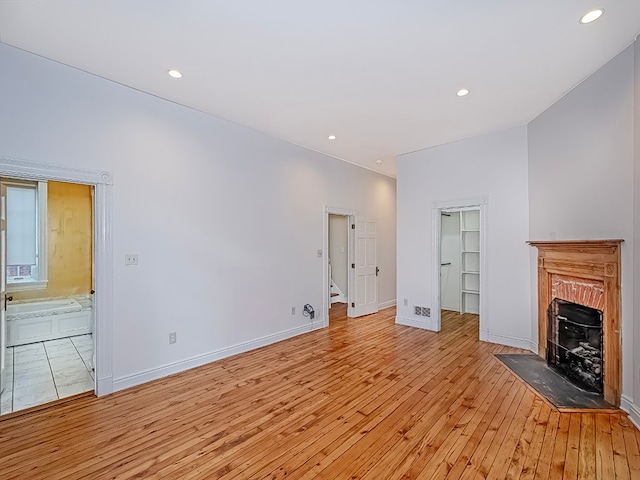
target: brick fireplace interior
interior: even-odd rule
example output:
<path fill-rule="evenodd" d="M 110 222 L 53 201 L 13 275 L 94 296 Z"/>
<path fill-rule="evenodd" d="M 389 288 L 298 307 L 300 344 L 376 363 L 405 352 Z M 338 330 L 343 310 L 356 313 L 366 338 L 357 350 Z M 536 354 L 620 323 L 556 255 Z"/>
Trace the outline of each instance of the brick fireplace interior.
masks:
<path fill-rule="evenodd" d="M 620 245 L 623 240 L 591 240 L 587 241 L 533 241 L 528 243 L 538 248 L 538 353 L 554 369 L 585 390 L 602 393 L 606 401 L 616 407 L 620 405 L 621 379 L 620 294 Z"/>

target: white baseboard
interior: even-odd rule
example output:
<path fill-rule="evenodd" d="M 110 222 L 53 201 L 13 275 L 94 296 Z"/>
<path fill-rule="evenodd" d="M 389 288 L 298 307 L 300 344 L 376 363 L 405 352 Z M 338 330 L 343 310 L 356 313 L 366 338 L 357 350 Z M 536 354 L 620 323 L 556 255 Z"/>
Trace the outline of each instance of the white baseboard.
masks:
<path fill-rule="evenodd" d="M 636 426 L 636 428 L 640 429 L 640 408 L 634 403 L 632 399 L 627 396 L 623 394 L 621 397 L 621 403 L 620 408 L 624 411 L 628 413 L 628 417 L 632 423 Z"/>
<path fill-rule="evenodd" d="M 489 334 L 488 330 L 479 329 L 479 340 L 482 341 L 489 342 Z"/>
<path fill-rule="evenodd" d="M 391 307 L 396 306 L 396 299 L 391 300 L 386 302 L 379 303 L 378 308 L 381 309 L 387 308 Z"/>
<path fill-rule="evenodd" d="M 96 396 L 101 396 L 108 395 L 113 393 L 113 378 L 111 376 L 103 378 L 98 378 L 96 381 Z"/>
<path fill-rule="evenodd" d="M 223 348 L 215 351 L 145 371 L 122 377 L 113 380 L 113 392 L 119 391 L 128 388 L 200 366 L 234 355 L 246 352 L 284 340 L 308 332 L 328 326 L 326 319 L 317 319 L 310 323 L 277 333 L 269 335 L 232 346 Z M 100 393 L 100 381 L 97 388 Z"/>
<path fill-rule="evenodd" d="M 435 321 L 431 319 L 418 319 L 410 318 L 406 317 L 396 316 L 395 323 L 398 324 L 427 330 L 436 331 L 437 325 Z"/>
<path fill-rule="evenodd" d="M 481 334 L 481 340 L 502 345 L 524 349 L 532 351 L 533 343 L 528 339 L 497 334 L 486 332 L 486 337 L 487 338 L 483 339 Z"/>

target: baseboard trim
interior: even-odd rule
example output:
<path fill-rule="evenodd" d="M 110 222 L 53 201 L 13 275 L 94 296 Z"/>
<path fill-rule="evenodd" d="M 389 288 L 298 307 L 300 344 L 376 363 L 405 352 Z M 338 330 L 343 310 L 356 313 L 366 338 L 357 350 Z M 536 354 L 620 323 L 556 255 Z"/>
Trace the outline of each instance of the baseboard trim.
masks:
<path fill-rule="evenodd" d="M 113 381 L 113 377 L 109 376 L 104 378 L 98 378 L 96 381 L 96 396 L 102 396 L 111 394 L 114 391 L 113 386 L 114 385 Z"/>
<path fill-rule="evenodd" d="M 122 390 L 155 380 L 213 362 L 227 357 L 246 352 L 325 327 L 327 324 L 326 319 L 318 319 L 310 323 L 280 332 L 264 336 L 259 338 L 190 358 L 156 368 L 126 376 L 114 379 L 112 383 L 114 392 Z M 98 385 L 98 390 L 100 393 L 100 385 Z"/>
<path fill-rule="evenodd" d="M 431 319 L 426 320 L 409 318 L 400 316 L 395 316 L 395 323 L 401 325 L 413 327 L 433 331 L 437 331 L 437 325 L 435 321 Z"/>
<path fill-rule="evenodd" d="M 631 398 L 623 394 L 621 397 L 621 403 L 620 408 L 628 414 L 628 417 L 633 424 L 640 430 L 640 408 L 635 404 Z"/>
<path fill-rule="evenodd" d="M 531 351 L 532 343 L 529 339 L 522 338 L 503 335 L 487 332 L 485 341 L 502 345 L 519 348 Z"/>
<path fill-rule="evenodd" d="M 379 310 L 386 308 L 392 307 L 397 305 L 396 299 L 394 299 L 389 301 L 380 303 L 379 304 L 378 306 Z"/>

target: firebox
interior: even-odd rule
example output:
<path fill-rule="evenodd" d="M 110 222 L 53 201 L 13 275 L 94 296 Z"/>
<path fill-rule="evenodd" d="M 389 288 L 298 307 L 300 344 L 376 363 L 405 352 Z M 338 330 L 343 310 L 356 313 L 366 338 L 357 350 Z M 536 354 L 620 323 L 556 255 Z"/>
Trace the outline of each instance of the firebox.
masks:
<path fill-rule="evenodd" d="M 548 308 L 547 360 L 548 365 L 567 378 L 573 383 L 587 391 L 598 393 L 603 393 L 603 313 L 599 310 L 560 299 L 555 297 Z"/>

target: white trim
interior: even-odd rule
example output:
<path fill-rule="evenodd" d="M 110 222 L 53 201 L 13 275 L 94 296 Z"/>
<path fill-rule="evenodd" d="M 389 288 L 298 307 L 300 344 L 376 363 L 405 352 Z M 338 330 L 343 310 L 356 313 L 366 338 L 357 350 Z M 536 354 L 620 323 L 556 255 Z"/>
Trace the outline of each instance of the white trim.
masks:
<path fill-rule="evenodd" d="M 96 393 L 99 397 L 113 392 L 113 263 L 112 246 L 112 177 L 109 172 L 54 165 L 0 156 L 0 176 L 5 176 L 43 181 L 50 180 L 93 185 L 95 190 L 94 213 L 94 235 L 95 255 L 94 259 L 95 283 L 94 307 L 95 311 L 95 353 Z"/>
<path fill-rule="evenodd" d="M 204 354 L 195 356 L 188 359 L 168 364 L 155 368 L 118 378 L 113 381 L 113 387 L 114 391 L 118 391 L 181 372 L 213 362 L 235 355 L 246 352 L 269 345 L 306 333 L 325 327 L 326 322 L 313 321 L 309 324 L 296 327 L 220 349 Z"/>
<path fill-rule="evenodd" d="M 26 291 L 41 290 L 46 289 L 48 284 L 48 280 L 40 280 L 36 281 L 22 282 L 7 283 L 7 292 L 15 292 Z"/>
<path fill-rule="evenodd" d="M 635 404 L 631 398 L 624 394 L 621 397 L 621 401 L 620 408 L 624 411 L 628 413 L 628 417 L 631 422 L 640 430 L 640 408 Z"/>
<path fill-rule="evenodd" d="M 329 257 L 328 253 L 329 245 L 329 215 L 340 215 L 348 217 L 348 259 L 348 265 L 352 262 L 351 258 L 353 249 L 352 243 L 352 234 L 350 226 L 353 217 L 357 212 L 356 210 L 339 207 L 332 207 L 324 204 L 323 209 L 323 236 L 322 243 L 323 261 L 323 292 L 322 313 L 325 319 L 329 319 L 329 304 L 330 300 L 329 277 Z M 350 296 L 353 288 L 352 269 L 349 270 L 347 290 Z M 347 309 L 349 313 L 351 308 L 347 297 Z M 325 324 L 328 326 L 328 322 Z"/>
<path fill-rule="evenodd" d="M 401 325 L 423 329 L 433 331 L 437 331 L 436 326 L 435 319 L 431 318 L 426 320 L 404 317 L 400 316 L 395 316 L 395 323 Z"/>
<path fill-rule="evenodd" d="M 533 344 L 529 339 L 519 337 L 515 337 L 506 335 L 494 334 L 487 332 L 486 338 L 482 341 L 519 348 L 531 351 Z"/>
<path fill-rule="evenodd" d="M 397 303 L 396 299 L 395 299 L 388 301 L 384 302 L 380 302 L 378 305 L 379 310 L 382 309 L 392 307 L 397 305 Z"/>
<path fill-rule="evenodd" d="M 440 282 L 440 257 L 441 215 L 443 211 L 456 211 L 474 209 L 480 209 L 480 298 L 479 325 L 481 336 L 483 331 L 489 332 L 488 297 L 488 234 L 488 195 L 454 200 L 447 200 L 432 202 L 432 237 L 431 241 L 432 281 L 431 301 L 432 321 L 435 331 L 440 331 L 441 327 Z"/>

